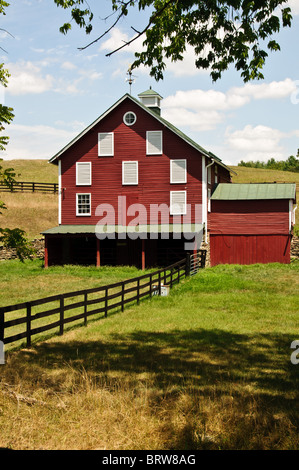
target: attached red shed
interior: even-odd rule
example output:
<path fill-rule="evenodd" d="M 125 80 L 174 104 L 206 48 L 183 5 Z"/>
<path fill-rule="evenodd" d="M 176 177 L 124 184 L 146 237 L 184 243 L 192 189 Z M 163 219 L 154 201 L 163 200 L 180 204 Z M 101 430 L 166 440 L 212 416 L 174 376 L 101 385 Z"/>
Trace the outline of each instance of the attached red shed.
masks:
<path fill-rule="evenodd" d="M 296 185 L 281 183 L 243 184 L 224 184 L 217 186 L 211 198 L 211 211 L 209 221 L 210 247 L 210 258 L 211 266 L 219 264 L 248 264 L 277 262 L 284 263 L 290 263 L 290 246 L 295 215 L 294 206 L 296 199 Z"/>

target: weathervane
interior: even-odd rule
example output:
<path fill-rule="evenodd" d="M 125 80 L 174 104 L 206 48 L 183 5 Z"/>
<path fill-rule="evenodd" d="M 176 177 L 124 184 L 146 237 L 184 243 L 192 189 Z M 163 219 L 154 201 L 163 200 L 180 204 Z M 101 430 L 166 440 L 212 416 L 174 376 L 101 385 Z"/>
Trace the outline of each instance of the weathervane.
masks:
<path fill-rule="evenodd" d="M 126 82 L 128 82 L 130 87 L 130 95 L 131 93 L 131 88 L 133 83 L 135 82 L 135 78 L 136 78 L 133 74 L 132 76 L 132 71 L 131 64 L 128 69 L 127 74 L 129 78 L 126 79 Z"/>

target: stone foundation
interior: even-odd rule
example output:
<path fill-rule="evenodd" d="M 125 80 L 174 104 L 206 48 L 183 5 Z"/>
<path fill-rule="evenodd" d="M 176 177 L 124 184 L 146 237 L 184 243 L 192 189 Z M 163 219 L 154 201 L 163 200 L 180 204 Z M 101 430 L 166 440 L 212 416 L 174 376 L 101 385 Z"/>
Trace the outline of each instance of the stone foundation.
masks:
<path fill-rule="evenodd" d="M 31 246 L 33 247 L 36 252 L 34 255 L 34 258 L 44 259 L 44 239 L 36 239 L 31 242 Z M 17 259 L 16 250 L 14 249 L 8 249 L 1 246 L 0 249 L 0 260 L 2 260 Z"/>

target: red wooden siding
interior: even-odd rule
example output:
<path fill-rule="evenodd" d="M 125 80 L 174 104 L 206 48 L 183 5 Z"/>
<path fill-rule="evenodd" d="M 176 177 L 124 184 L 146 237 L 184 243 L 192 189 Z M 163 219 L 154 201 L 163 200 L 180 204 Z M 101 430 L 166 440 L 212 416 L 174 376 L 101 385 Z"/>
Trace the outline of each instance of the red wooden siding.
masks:
<path fill-rule="evenodd" d="M 277 262 L 286 264 L 290 262 L 290 235 L 210 235 L 210 262 L 212 267 L 218 264 L 244 264 L 267 263 Z"/>
<path fill-rule="evenodd" d="M 127 98 L 74 145 L 65 152 L 61 160 L 62 170 L 62 186 L 63 190 L 62 201 L 62 224 L 95 224 L 99 221 L 99 217 L 95 216 L 96 207 L 102 203 L 108 203 L 114 206 L 117 215 L 118 196 L 127 196 L 127 201 L 138 202 L 146 207 L 149 215 L 149 204 L 170 204 L 170 191 L 187 190 L 187 204 L 202 204 L 202 188 L 201 179 L 202 163 L 200 153 L 182 140 L 136 104 Z M 139 184 L 135 186 L 122 186 L 122 164 L 124 160 L 138 160 L 139 174 Z M 187 159 L 187 184 L 170 184 L 170 159 Z M 146 155 L 146 131 L 163 130 L 163 155 Z M 114 157 L 98 157 L 98 132 L 114 132 Z M 91 161 L 92 165 L 92 186 L 76 186 L 76 167 L 75 162 Z M 76 193 L 91 193 L 91 216 L 76 216 Z M 123 122 L 123 114 L 128 111 L 133 111 L 137 117 L 137 122 L 132 126 L 126 126 Z M 192 222 L 194 222 L 194 213 L 192 212 Z M 119 223 L 116 218 L 115 223 Z"/>
<path fill-rule="evenodd" d="M 212 200 L 212 212 L 209 219 L 210 243 L 210 252 L 211 266 L 219 264 L 244 264 L 267 263 L 273 262 L 286 263 L 290 262 L 289 208 L 289 200 L 223 201 Z"/>
<path fill-rule="evenodd" d="M 289 200 L 283 200 L 246 201 L 220 201 L 214 200 L 212 203 L 212 212 L 209 218 L 209 230 L 211 234 L 277 234 L 287 234 L 289 227 Z"/>

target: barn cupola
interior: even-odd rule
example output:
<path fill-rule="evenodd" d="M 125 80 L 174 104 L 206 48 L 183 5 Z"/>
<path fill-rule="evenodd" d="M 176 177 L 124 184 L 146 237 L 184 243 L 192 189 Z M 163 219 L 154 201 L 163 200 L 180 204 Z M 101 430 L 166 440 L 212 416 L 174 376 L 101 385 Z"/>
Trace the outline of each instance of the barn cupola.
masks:
<path fill-rule="evenodd" d="M 161 112 L 161 101 L 163 98 L 156 92 L 150 87 L 150 89 L 146 91 L 139 94 L 138 96 L 142 104 L 150 109 L 156 113 L 160 116 Z"/>

